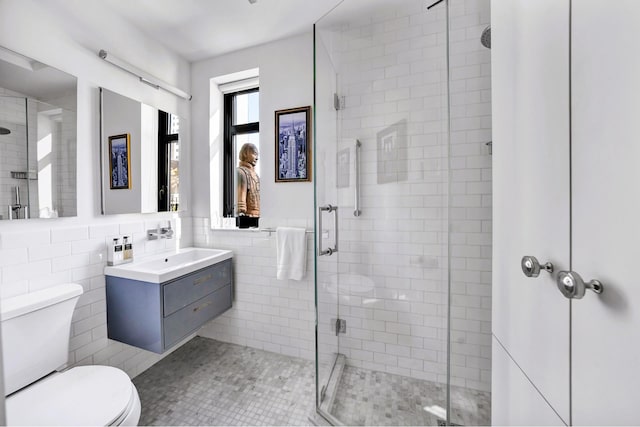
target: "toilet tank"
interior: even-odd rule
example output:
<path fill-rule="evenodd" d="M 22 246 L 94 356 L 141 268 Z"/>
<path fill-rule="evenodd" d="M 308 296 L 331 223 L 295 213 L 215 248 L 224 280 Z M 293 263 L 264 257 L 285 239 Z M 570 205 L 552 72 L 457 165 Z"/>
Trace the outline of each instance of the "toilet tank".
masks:
<path fill-rule="evenodd" d="M 0 300 L 0 319 L 2 342 L 2 357 L 6 396 L 67 364 L 71 321 L 75 306 L 83 290 L 82 285 L 70 283 L 27 294 Z"/>

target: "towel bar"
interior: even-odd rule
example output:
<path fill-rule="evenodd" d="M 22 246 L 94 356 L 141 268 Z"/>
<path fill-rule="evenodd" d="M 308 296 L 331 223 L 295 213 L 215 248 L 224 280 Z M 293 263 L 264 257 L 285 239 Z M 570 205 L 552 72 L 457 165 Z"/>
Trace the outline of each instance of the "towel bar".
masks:
<path fill-rule="evenodd" d="M 268 232 L 271 236 L 271 233 L 275 233 L 276 231 L 276 229 L 274 228 L 261 228 L 260 231 L 263 232 Z M 304 231 L 308 234 L 312 234 L 315 232 L 312 230 L 306 230 Z"/>

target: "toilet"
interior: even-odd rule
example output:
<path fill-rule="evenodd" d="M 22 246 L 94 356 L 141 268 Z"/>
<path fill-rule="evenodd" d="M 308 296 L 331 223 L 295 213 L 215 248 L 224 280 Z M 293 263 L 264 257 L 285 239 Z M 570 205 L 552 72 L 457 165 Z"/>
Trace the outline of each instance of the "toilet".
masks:
<path fill-rule="evenodd" d="M 141 406 L 137 390 L 126 373 L 119 369 L 107 366 L 79 366 L 57 372 L 67 364 L 71 321 L 75 306 L 84 289 L 78 284 L 64 284 L 40 291 L 0 300 L 0 318 L 2 338 L 2 350 L 6 403 L 6 425 L 74 425 L 97 426 L 115 425 L 136 426 L 140 418 Z"/>

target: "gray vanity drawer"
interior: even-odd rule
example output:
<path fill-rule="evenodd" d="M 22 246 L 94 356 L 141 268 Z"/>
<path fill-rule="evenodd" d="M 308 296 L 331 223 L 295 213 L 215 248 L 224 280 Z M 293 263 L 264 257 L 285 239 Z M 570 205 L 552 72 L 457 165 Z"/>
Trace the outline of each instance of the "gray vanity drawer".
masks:
<path fill-rule="evenodd" d="M 203 298 L 193 303 L 169 316 L 164 319 L 164 347 L 168 348 L 178 342 L 178 341 L 197 329 L 209 320 L 215 317 L 231 307 L 232 303 L 232 285 L 228 284 Z"/>
<path fill-rule="evenodd" d="M 181 309 L 211 293 L 231 283 L 232 277 L 232 265 L 231 260 L 227 260 L 220 263 L 204 269 L 172 282 L 163 285 L 163 311 L 164 317 L 169 316 Z"/>

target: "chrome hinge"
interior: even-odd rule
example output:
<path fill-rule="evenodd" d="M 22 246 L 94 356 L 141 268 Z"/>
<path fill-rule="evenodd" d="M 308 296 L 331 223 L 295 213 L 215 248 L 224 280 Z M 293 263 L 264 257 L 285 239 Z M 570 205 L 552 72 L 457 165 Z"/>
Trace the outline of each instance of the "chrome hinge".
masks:
<path fill-rule="evenodd" d="M 336 93 L 334 93 L 334 107 L 336 111 L 340 110 L 344 108 L 345 101 L 345 97 L 344 96 L 340 96 Z"/>

